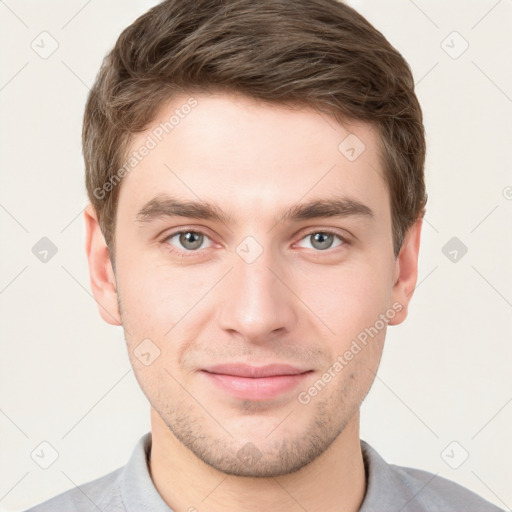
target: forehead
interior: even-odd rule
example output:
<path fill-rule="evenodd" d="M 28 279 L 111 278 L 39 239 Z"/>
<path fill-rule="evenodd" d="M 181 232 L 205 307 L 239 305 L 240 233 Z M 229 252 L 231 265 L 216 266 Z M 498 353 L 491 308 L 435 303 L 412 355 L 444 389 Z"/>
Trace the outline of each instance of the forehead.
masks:
<path fill-rule="evenodd" d="M 219 94 L 178 95 L 161 107 L 153 122 L 132 140 L 128 155 L 146 153 L 123 179 L 120 193 L 118 214 L 132 214 L 152 199 L 165 193 L 183 199 L 212 202 L 238 219 L 255 220 L 255 215 L 275 218 L 275 210 L 313 198 L 343 196 L 368 204 L 378 216 L 389 216 L 389 197 L 384 180 L 377 132 L 371 125 L 359 122 L 338 123 L 332 117 L 309 108 L 296 108 L 259 102 L 248 97 Z M 149 151 L 141 151 L 144 146 L 150 147 Z"/>

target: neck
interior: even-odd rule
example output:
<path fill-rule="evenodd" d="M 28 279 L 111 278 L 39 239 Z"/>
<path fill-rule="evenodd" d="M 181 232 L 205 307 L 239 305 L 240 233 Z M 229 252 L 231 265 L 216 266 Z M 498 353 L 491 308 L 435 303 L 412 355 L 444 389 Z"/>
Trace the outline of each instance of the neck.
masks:
<path fill-rule="evenodd" d="M 342 510 L 348 512 L 357 512 L 363 500 L 366 486 L 365 471 L 359 437 L 359 413 L 355 414 L 342 432 L 326 451 L 308 465 L 293 473 L 273 478 L 255 478 L 227 475 L 206 464 L 197 457 L 176 438 L 155 410 L 151 408 L 152 445 L 150 461 L 151 477 L 160 495 L 174 512 L 202 511 L 217 512 L 228 510 L 247 512 L 276 509 L 283 512 L 303 510 L 329 512 Z"/>

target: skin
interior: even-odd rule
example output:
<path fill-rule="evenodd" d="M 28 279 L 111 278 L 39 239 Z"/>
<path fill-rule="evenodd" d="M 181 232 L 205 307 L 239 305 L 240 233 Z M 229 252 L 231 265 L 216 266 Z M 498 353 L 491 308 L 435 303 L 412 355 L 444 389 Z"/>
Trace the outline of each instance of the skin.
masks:
<path fill-rule="evenodd" d="M 421 218 L 409 229 L 397 259 L 393 254 L 389 193 L 383 179 L 377 134 L 370 124 L 356 122 L 341 126 L 325 114 L 309 109 L 264 104 L 248 98 L 221 93 L 194 95 L 199 104 L 122 180 L 116 220 L 115 274 L 93 207 L 86 208 L 87 248 L 92 289 L 105 322 L 123 326 L 134 374 L 151 405 L 152 445 L 150 471 L 157 490 L 174 511 L 207 510 L 357 511 L 365 495 L 365 473 L 359 438 L 359 407 L 374 381 L 383 348 L 386 326 L 306 405 L 299 402 L 297 393 L 309 389 L 361 333 L 397 302 L 403 308 L 388 321 L 390 326 L 403 322 L 416 284 Z M 297 388 L 266 400 L 237 399 L 216 386 L 200 371 L 206 366 L 236 361 L 259 366 L 279 362 L 312 371 Z M 229 225 L 214 220 L 163 217 L 148 223 L 137 223 L 136 214 L 155 195 L 165 192 L 184 199 L 214 202 L 234 219 Z M 274 222 L 284 208 L 310 200 L 344 195 L 350 196 L 372 208 L 375 217 L 318 218 L 296 222 Z M 136 135 L 131 148 L 141 147 L 151 130 L 189 99 L 185 94 L 164 105 L 147 131 Z M 349 161 L 337 148 L 350 132 L 365 144 L 365 151 L 354 161 Z M 263 250 L 256 260 L 248 264 L 236 250 L 245 237 L 252 236 Z M 133 353 L 140 342 L 148 337 L 161 354 L 146 366 Z M 196 253 L 173 233 L 181 228 L 207 235 Z M 331 228 L 348 241 L 333 237 L 331 248 L 319 250 L 311 235 Z M 169 247 L 191 255 L 181 258 L 169 251 Z M 253 458 L 239 457 L 249 449 Z"/>

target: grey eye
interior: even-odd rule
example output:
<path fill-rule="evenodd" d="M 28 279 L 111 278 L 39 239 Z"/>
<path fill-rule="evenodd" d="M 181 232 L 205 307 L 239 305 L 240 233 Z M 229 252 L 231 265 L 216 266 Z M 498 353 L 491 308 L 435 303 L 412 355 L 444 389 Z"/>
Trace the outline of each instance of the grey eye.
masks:
<path fill-rule="evenodd" d="M 322 233 L 318 233 L 311 235 L 312 245 L 316 248 L 322 250 L 327 249 L 331 246 L 333 242 L 333 238 L 334 238 L 332 234 Z"/>
<path fill-rule="evenodd" d="M 203 235 L 198 233 L 192 232 L 181 233 L 179 239 L 180 243 L 186 248 L 192 250 L 199 248 L 202 244 L 203 240 Z"/>
<path fill-rule="evenodd" d="M 190 231 L 181 231 L 169 236 L 168 239 L 169 243 L 178 249 L 184 249 L 188 251 L 194 251 L 202 246 L 204 242 L 207 237 L 203 234 L 198 232 Z M 178 238 L 179 245 L 177 245 L 171 241 L 176 238 Z"/>
<path fill-rule="evenodd" d="M 311 248 L 321 251 L 340 245 L 344 242 L 341 237 L 333 233 L 319 231 L 317 232 L 311 233 L 305 236 L 302 240 L 310 240 Z M 334 242 L 336 238 L 341 242 L 333 246 L 333 242 Z"/>

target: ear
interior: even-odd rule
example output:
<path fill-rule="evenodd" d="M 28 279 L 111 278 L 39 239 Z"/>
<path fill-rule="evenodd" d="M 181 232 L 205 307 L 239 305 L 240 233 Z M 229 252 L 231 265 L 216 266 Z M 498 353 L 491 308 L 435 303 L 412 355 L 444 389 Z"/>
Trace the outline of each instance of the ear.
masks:
<path fill-rule="evenodd" d="M 423 216 L 409 228 L 405 237 L 400 251 L 395 263 L 395 269 L 393 281 L 392 300 L 392 305 L 396 302 L 402 306 L 402 310 L 398 311 L 394 318 L 389 320 L 389 325 L 397 325 L 403 322 L 407 316 L 408 310 L 408 305 L 411 299 L 416 285 L 418 273 L 418 260 Z"/>
<path fill-rule="evenodd" d="M 108 248 L 100 228 L 96 213 L 92 205 L 90 203 L 85 209 L 84 214 L 86 229 L 86 252 L 88 260 L 91 288 L 99 309 L 100 314 L 105 321 L 112 325 L 118 326 L 122 325 L 121 318 L 118 306 L 117 293 L 115 275 L 112 267 Z"/>

